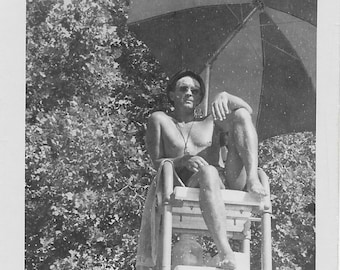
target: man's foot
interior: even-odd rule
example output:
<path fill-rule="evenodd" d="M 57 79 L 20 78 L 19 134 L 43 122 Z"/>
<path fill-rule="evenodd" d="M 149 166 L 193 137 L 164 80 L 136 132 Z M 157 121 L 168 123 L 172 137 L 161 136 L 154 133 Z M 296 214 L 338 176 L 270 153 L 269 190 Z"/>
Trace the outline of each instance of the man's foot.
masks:
<path fill-rule="evenodd" d="M 264 196 L 268 195 L 264 188 L 257 177 L 253 178 L 249 178 L 247 179 L 247 183 L 246 188 L 248 192 L 258 194 L 256 195 Z"/>
<path fill-rule="evenodd" d="M 236 261 L 234 253 L 230 253 L 232 254 L 223 258 L 225 259 L 221 259 L 221 255 L 217 255 L 211 258 L 208 263 L 207 266 L 220 268 L 226 270 L 236 270 Z"/>
<path fill-rule="evenodd" d="M 226 259 L 222 261 L 217 264 L 217 268 L 220 268 L 226 270 L 236 270 L 236 265 L 234 261 L 228 260 Z"/>

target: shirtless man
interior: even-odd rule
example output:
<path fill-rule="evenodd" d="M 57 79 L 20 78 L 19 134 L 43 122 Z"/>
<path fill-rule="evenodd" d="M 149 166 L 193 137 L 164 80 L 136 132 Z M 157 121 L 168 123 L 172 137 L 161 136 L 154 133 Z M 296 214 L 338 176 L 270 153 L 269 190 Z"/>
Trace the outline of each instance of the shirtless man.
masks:
<path fill-rule="evenodd" d="M 205 222 L 219 251 L 220 262 L 218 266 L 224 269 L 236 269 L 235 257 L 227 239 L 226 230 L 225 210 L 220 190 L 226 187 L 232 189 L 245 190 L 265 196 L 265 191 L 258 178 L 258 141 L 256 131 L 252 123 L 251 116 L 252 110 L 248 104 L 241 99 L 226 92 L 220 93 L 212 104 L 212 114 L 203 118 L 195 118 L 194 110 L 203 99 L 205 93 L 204 84 L 200 76 L 190 71 L 183 71 L 176 74 L 170 81 L 167 89 L 169 98 L 174 107 L 174 111 L 170 114 L 158 111 L 153 113 L 149 119 L 146 138 L 147 149 L 156 169 L 163 159 L 171 159 L 178 175 L 187 186 L 200 188 L 200 205 Z M 219 165 L 220 157 L 220 137 L 222 133 L 228 133 L 228 153 L 223 170 Z"/>

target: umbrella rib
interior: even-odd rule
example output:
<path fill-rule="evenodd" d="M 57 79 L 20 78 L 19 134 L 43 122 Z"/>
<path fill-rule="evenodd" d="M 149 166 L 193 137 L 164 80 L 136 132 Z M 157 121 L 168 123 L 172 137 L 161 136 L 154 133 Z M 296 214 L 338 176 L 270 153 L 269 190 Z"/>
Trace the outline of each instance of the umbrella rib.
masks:
<path fill-rule="evenodd" d="M 316 28 L 316 24 L 315 24 L 311 22 L 307 19 L 300 17 L 289 12 L 276 8 L 270 7 L 266 7 L 266 8 L 278 11 L 279 12 L 281 12 L 287 14 L 300 21 L 303 21 L 309 23 L 309 24 L 315 26 Z"/>
<path fill-rule="evenodd" d="M 275 45 L 267 41 L 262 38 L 262 41 L 273 47 L 287 55 L 295 59 L 300 60 L 299 58 L 289 53 Z"/>
<path fill-rule="evenodd" d="M 241 22 L 240 20 L 237 16 L 232 10 L 227 3 L 226 6 L 233 16 L 237 19 L 238 23 L 242 23 Z"/>
<path fill-rule="evenodd" d="M 291 23 L 302 23 L 302 21 L 300 20 L 295 20 L 297 21 L 290 20 L 292 21 L 280 22 L 275 22 L 276 25 L 293 24 Z M 271 24 L 263 23 L 265 24 L 261 24 L 261 26 L 266 26 Z"/>

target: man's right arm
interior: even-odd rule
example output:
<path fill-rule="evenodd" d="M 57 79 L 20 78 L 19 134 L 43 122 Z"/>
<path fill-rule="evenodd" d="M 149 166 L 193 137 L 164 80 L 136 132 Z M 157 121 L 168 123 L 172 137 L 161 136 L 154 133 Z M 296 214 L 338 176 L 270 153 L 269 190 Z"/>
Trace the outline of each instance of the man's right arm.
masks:
<path fill-rule="evenodd" d="M 162 118 L 164 117 L 162 112 L 155 112 L 149 117 L 148 121 L 146 133 L 146 145 L 148 153 L 152 161 L 154 166 L 157 170 L 161 161 L 161 159 L 164 155 L 162 138 L 161 137 L 161 126 Z"/>
<path fill-rule="evenodd" d="M 161 162 L 165 159 L 169 159 L 173 161 L 176 168 L 182 166 L 182 157 L 172 158 L 165 156 L 163 141 L 162 136 L 162 123 L 167 120 L 165 118 L 166 116 L 164 112 L 159 111 L 151 114 L 148 120 L 146 135 L 146 145 L 148 153 L 153 163 L 155 169 L 159 169 L 158 168 Z"/>

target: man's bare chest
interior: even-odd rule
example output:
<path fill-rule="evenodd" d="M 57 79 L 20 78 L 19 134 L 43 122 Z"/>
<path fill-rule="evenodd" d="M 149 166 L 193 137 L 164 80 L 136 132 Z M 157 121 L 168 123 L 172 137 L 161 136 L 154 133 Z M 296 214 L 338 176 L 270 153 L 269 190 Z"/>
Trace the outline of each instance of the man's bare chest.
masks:
<path fill-rule="evenodd" d="M 200 153 L 208 151 L 210 149 L 219 147 L 219 137 L 216 131 L 213 121 L 196 120 L 190 123 L 180 125 L 174 121 L 170 120 L 162 126 L 162 137 L 163 147 L 165 152 L 167 156 L 172 156 L 172 157 L 187 153 L 192 155 L 196 155 Z"/>

